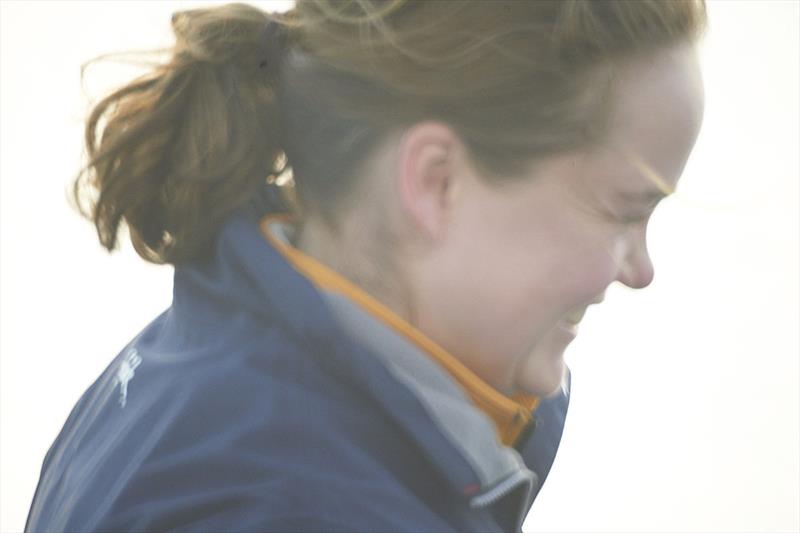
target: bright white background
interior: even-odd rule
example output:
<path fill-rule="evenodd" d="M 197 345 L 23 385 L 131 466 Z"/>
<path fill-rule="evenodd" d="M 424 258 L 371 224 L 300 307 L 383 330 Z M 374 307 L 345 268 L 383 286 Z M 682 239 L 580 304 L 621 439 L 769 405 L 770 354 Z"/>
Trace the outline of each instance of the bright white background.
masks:
<path fill-rule="evenodd" d="M 798 191 L 800 3 L 793 1 L 709 0 L 711 28 L 701 48 L 706 88 L 706 111 L 702 132 L 675 197 L 665 201 L 651 221 L 650 246 L 657 272 L 653 285 L 641 292 L 612 286 L 603 305 L 590 309 L 567 356 L 573 371 L 573 396 L 562 444 L 549 478 L 526 522 L 526 531 L 800 531 L 800 437 L 798 267 L 800 195 Z M 90 225 L 77 217 L 66 204 L 65 188 L 82 161 L 82 124 L 90 99 L 139 73 L 134 67 L 102 63 L 88 68 L 85 94 L 79 83 L 80 64 L 101 53 L 170 45 L 170 13 L 200 2 L 2 2 L 0 174 L 0 423 L 0 531 L 22 530 L 43 457 L 77 399 L 125 343 L 171 302 L 171 268 L 146 265 L 127 243 L 121 252 L 109 257 L 98 245 Z M 281 4 L 251 2 L 271 11 Z"/>

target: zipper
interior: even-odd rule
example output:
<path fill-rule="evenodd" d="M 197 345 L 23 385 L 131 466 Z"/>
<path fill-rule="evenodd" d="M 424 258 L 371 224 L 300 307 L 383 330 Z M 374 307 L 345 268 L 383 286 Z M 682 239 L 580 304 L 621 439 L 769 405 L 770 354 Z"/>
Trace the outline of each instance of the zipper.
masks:
<path fill-rule="evenodd" d="M 531 491 L 534 483 L 537 479 L 536 474 L 530 470 L 522 469 L 515 472 L 489 490 L 472 498 L 470 502 L 471 507 L 476 508 L 486 507 L 491 505 L 521 485 L 526 483 Z"/>
<path fill-rule="evenodd" d="M 523 467 L 516 471 L 487 491 L 474 497 L 470 501 L 471 508 L 485 508 L 490 506 L 519 487 L 524 486 L 525 490 L 520 504 L 517 518 L 515 531 L 520 531 L 523 522 L 526 516 L 534 486 L 538 481 L 538 477 L 535 472 Z"/>
<path fill-rule="evenodd" d="M 521 430 L 514 441 L 514 442 L 510 445 L 520 453 L 522 453 L 522 449 L 536 431 L 540 424 L 539 418 L 534 415 L 528 423 Z"/>

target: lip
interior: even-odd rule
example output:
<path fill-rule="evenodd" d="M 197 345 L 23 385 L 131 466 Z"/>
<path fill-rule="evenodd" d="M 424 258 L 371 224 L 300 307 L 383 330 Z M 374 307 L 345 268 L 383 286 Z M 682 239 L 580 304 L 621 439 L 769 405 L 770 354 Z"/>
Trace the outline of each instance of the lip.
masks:
<path fill-rule="evenodd" d="M 573 338 L 577 335 L 578 331 L 578 323 L 570 323 L 563 320 L 557 323 L 558 329 L 562 332 L 567 336 Z"/>
<path fill-rule="evenodd" d="M 569 333 L 576 333 L 577 329 L 576 327 L 582 320 L 589 306 L 603 302 L 606 295 L 602 294 L 585 306 L 578 312 L 571 313 L 562 319 L 560 323 L 563 323 L 562 329 L 566 329 Z M 570 318 L 576 319 L 578 320 L 570 320 Z"/>

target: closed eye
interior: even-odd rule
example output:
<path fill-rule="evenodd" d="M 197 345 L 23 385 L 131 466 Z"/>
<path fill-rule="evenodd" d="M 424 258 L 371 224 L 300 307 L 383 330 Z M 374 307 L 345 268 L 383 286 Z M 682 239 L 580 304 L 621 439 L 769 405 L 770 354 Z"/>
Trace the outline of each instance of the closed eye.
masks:
<path fill-rule="evenodd" d="M 636 216 L 627 217 L 623 217 L 621 220 L 622 223 L 629 224 L 634 224 L 638 223 L 643 222 L 648 218 L 648 215 L 634 215 Z"/>
<path fill-rule="evenodd" d="M 622 223 L 628 225 L 643 223 L 647 221 L 654 211 L 660 202 L 657 200 L 651 202 L 644 211 L 639 211 L 631 215 L 620 217 L 619 220 Z"/>
<path fill-rule="evenodd" d="M 651 211 L 642 214 L 641 213 L 633 215 L 627 216 L 618 217 L 617 221 L 625 225 L 634 225 L 646 222 L 650 218 Z"/>

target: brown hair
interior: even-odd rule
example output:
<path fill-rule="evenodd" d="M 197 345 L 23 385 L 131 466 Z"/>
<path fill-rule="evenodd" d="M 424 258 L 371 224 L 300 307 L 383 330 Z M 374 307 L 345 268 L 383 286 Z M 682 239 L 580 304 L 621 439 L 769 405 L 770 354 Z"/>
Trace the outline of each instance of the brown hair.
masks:
<path fill-rule="evenodd" d="M 290 12 L 271 14 L 241 3 L 177 12 L 171 20 L 176 42 L 169 60 L 101 100 L 89 114 L 85 133 L 89 162 L 74 181 L 72 193 L 80 212 L 94 222 L 102 246 L 114 250 L 121 221 L 128 225 L 135 250 L 148 261 L 176 263 L 205 257 L 224 218 L 248 201 L 260 211 L 314 211 L 334 225 L 337 211 L 347 207 L 362 164 L 378 141 L 391 132 L 429 118 L 448 124 L 463 142 L 486 179 L 514 178 L 534 159 L 602 143 L 610 120 L 614 71 L 630 60 L 699 39 L 707 25 L 705 0 L 580 0 L 530 1 L 299 0 Z M 267 20 L 276 20 L 284 30 L 287 51 L 280 69 L 260 69 L 262 33 Z M 290 173 L 298 195 L 276 194 L 276 184 Z M 99 142 L 95 129 L 108 112 Z"/>

